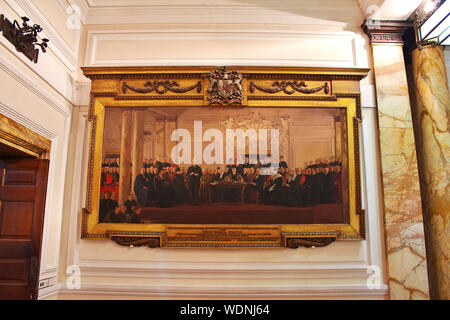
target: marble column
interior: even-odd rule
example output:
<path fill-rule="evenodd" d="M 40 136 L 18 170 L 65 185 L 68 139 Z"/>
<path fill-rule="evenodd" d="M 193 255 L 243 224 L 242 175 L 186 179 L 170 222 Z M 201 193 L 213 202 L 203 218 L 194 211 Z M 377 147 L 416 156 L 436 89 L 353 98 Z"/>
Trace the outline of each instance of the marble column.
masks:
<path fill-rule="evenodd" d="M 131 187 L 134 191 L 134 182 L 136 177 L 140 172 L 143 166 L 143 162 L 144 158 L 143 156 L 144 146 L 144 123 L 145 111 L 141 110 L 133 110 L 133 125 L 132 148 L 132 171 L 131 182 L 132 180 Z"/>
<path fill-rule="evenodd" d="M 403 23 L 381 22 L 375 26 L 363 25 L 364 30 L 368 35 L 372 45 L 374 72 L 376 88 L 379 134 L 383 190 L 386 258 L 388 269 L 390 299 L 429 299 L 429 291 L 420 187 L 414 134 L 412 122 L 410 102 L 403 51 L 402 35 L 408 29 Z"/>
<path fill-rule="evenodd" d="M 132 150 L 131 146 L 132 142 L 132 110 L 123 110 L 122 113 L 122 126 L 121 141 L 120 164 L 119 191 L 119 205 L 122 205 L 127 198 L 131 190 L 131 154 Z"/>
<path fill-rule="evenodd" d="M 419 136 L 418 146 L 419 164 L 421 174 L 424 221 L 430 283 L 430 294 L 432 299 L 449 300 L 449 275 L 448 271 L 450 231 L 449 226 L 450 202 L 450 134 L 449 130 L 450 120 L 450 96 L 448 87 L 444 51 L 443 47 L 425 46 L 422 50 L 416 49 L 412 53 L 416 103 L 415 107 L 418 121 L 417 131 Z"/>

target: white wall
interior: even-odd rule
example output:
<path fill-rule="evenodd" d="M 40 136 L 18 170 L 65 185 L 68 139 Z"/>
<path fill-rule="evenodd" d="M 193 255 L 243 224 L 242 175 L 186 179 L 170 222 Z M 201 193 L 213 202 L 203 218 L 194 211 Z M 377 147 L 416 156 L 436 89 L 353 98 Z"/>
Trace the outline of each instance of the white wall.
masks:
<path fill-rule="evenodd" d="M 363 200 L 367 218 L 367 241 L 338 242 L 324 248 L 289 250 L 219 250 L 126 248 L 109 241 L 80 240 L 81 211 L 84 205 L 89 135 L 89 124 L 87 120 L 87 107 L 76 107 L 73 113 L 65 191 L 58 295 L 50 295 L 54 290 L 41 291 L 41 298 L 81 298 L 243 298 L 295 299 L 300 298 L 386 298 L 382 213 L 377 146 L 376 115 L 373 82 L 371 74 L 362 84 L 363 120 L 362 124 Z M 264 0 L 259 10 L 255 1 L 223 1 L 225 6 L 219 12 L 208 6 L 209 13 L 188 11 L 183 8 L 160 6 L 153 10 L 143 10 L 134 20 L 126 20 L 133 8 L 123 8 L 121 17 L 109 8 L 101 15 L 101 2 L 91 1 L 93 9 L 87 16 L 88 25 L 81 33 L 80 54 L 84 66 L 169 65 L 233 65 L 343 67 L 371 67 L 370 47 L 360 28 L 363 18 L 356 1 L 347 0 L 319 2 L 302 0 L 298 3 L 282 1 L 283 9 L 279 11 Z M 81 290 L 70 290 L 66 284 L 70 274 L 63 271 L 73 264 L 81 268 Z M 366 284 L 369 275 L 368 267 L 372 265 L 380 266 L 381 286 L 377 289 L 369 289 Z M 87 105 L 88 97 L 86 93 L 79 98 Z M 226 13 L 235 12 L 234 3 L 240 11 L 234 15 Z M 152 24 L 137 24 L 152 20 Z"/>
<path fill-rule="evenodd" d="M 63 210 L 63 197 L 65 185 L 66 161 L 74 92 L 74 80 L 65 55 L 61 51 L 64 46 L 64 42 L 45 16 L 32 6 L 31 1 L 23 1 L 1 0 L 0 5 L 0 10 L 11 21 L 25 15 L 31 18 L 33 22 L 41 24 L 45 29 L 45 36 L 53 40 L 47 53 L 40 55 L 38 64 L 34 64 L 16 50 L 4 37 L 0 35 L 0 106 L 0 113 L 14 120 L 48 139 L 52 142 L 50 158 L 50 166 L 45 214 L 44 228 L 40 275 L 40 280 L 47 280 L 51 283 L 56 283 L 59 262 L 61 226 Z M 72 61 L 72 69 L 75 69 L 76 61 Z M 62 42 L 55 44 L 58 38 Z"/>

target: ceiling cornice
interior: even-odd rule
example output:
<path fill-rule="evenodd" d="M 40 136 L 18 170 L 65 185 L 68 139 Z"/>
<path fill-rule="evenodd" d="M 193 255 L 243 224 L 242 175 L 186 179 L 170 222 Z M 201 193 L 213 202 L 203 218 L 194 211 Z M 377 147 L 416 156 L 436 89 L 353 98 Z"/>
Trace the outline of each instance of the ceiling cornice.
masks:
<path fill-rule="evenodd" d="M 86 24 L 91 25 L 102 24 L 106 25 L 129 24 L 265 24 L 288 25 L 359 25 L 364 18 L 361 14 L 361 10 L 355 2 L 349 1 L 324 0 L 319 2 L 306 0 L 285 0 L 273 1 L 263 0 L 256 2 L 239 2 L 228 0 L 218 0 L 211 5 L 211 1 L 193 0 L 186 1 L 176 0 L 172 1 L 150 0 L 117 0 L 113 1 L 105 0 L 77 0 L 85 3 L 84 4 L 88 9 Z M 323 13 L 324 8 L 327 12 L 326 17 Z"/>
<path fill-rule="evenodd" d="M 413 27 L 413 24 L 409 22 L 395 21 L 375 21 L 370 23 L 366 20 L 362 26 L 363 30 L 369 37 L 371 44 L 404 44 L 403 36 L 408 29 Z"/>

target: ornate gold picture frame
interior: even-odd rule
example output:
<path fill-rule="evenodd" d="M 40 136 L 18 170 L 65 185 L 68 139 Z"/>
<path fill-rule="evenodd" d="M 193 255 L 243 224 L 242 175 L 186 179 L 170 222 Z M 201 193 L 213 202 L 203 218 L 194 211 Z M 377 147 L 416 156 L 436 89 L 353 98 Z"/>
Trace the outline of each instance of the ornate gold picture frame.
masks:
<path fill-rule="evenodd" d="M 99 68 L 83 68 L 84 74 L 92 80 L 92 84 L 89 119 L 92 125 L 91 133 L 86 205 L 82 217 L 82 239 L 110 239 L 121 245 L 169 248 L 284 248 L 324 246 L 336 240 L 365 240 L 365 214 L 361 207 L 359 136 L 361 116 L 360 81 L 367 76 L 369 69 L 240 67 L 141 67 Z M 106 193 L 116 193 L 122 202 L 126 200 L 129 190 L 136 186 L 137 170 L 143 166 L 141 161 L 138 167 L 124 150 L 135 148 L 142 143 L 142 110 L 148 110 L 155 114 L 170 115 L 181 109 L 205 114 L 210 118 L 228 117 L 227 124 L 245 114 L 250 125 L 268 117 L 281 122 L 287 113 L 295 116 L 293 121 L 309 121 L 308 114 L 313 112 L 319 120 L 322 114 L 338 119 L 341 130 L 336 144 L 342 157 L 326 164 L 333 171 L 338 162 L 342 169 L 343 196 L 340 206 L 343 212 L 342 219 L 313 219 L 295 220 L 296 209 L 292 209 L 294 218 L 286 223 L 273 219 L 268 223 L 253 219 L 239 221 L 239 212 L 244 212 L 246 207 L 237 205 L 231 210 L 237 218 L 230 223 L 220 223 L 220 219 L 214 221 L 212 212 L 208 217 L 209 207 L 199 207 L 198 212 L 203 210 L 205 219 L 213 223 L 201 223 L 187 215 L 185 219 L 167 217 L 150 221 L 121 223 L 113 219 L 104 218 L 100 203 Z M 109 181 L 105 183 L 104 169 L 106 158 L 119 162 L 122 169 L 116 180 L 121 182 L 121 191 Z M 109 139 L 114 139 L 113 120 L 120 113 L 121 119 L 122 149 L 108 144 Z M 241 192 L 240 202 L 246 203 L 251 188 L 249 183 L 234 183 Z M 209 201 L 213 203 L 218 183 L 209 181 L 205 190 L 209 190 Z M 168 154 L 167 136 L 168 130 L 167 121 L 159 130 L 165 131 L 164 153 Z M 325 216 L 330 216 L 328 210 L 333 202 L 331 194 L 325 205 L 321 207 Z M 163 172 L 174 175 L 178 167 L 172 163 Z M 310 209 L 298 208 L 299 215 L 307 215 Z M 140 206 L 143 195 L 139 195 L 133 204 Z M 172 216 L 180 215 L 180 209 L 171 208 Z M 214 212 L 216 216 L 223 217 L 226 210 Z M 133 142 L 130 146 L 123 137 L 128 135 Z M 255 204 L 264 197 L 257 192 Z M 233 197 L 232 191 L 225 191 L 225 197 Z M 281 141 L 286 153 L 291 150 Z M 280 164 L 287 176 L 287 166 Z M 124 182 L 128 186 L 125 194 Z M 301 135 L 295 138 L 301 142 Z M 277 175 L 275 170 L 270 177 Z M 156 211 L 149 210 L 149 215 Z"/>

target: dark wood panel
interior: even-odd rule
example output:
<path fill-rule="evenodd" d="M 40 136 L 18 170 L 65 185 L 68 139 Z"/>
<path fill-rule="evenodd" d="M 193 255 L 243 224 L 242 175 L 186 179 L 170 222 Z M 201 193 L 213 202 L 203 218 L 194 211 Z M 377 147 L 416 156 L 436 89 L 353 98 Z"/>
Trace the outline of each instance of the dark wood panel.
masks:
<path fill-rule="evenodd" d="M 47 184 L 48 160 L 5 160 L 0 158 L 0 174 L 2 179 L 0 185 L 0 294 L 0 300 L 9 299 L 33 300 L 37 298 L 42 234 Z M 6 179 L 7 173 L 13 174 Z M 34 175 L 28 172 L 36 171 Z"/>
<path fill-rule="evenodd" d="M 0 292 L 0 300 L 31 300 L 33 296 L 31 295 L 30 294 L 30 286 L 28 285 L 24 285 L 20 286 L 15 284 L 11 285 L 5 284 L 1 284 L 2 291 L 1 289 Z"/>
<path fill-rule="evenodd" d="M 34 204 L 33 202 L 16 202 L 2 201 L 1 209 L 0 214 L 0 236 L 3 237 L 8 236 L 13 237 L 17 237 L 29 239 L 31 238 L 32 224 L 33 220 Z"/>
<path fill-rule="evenodd" d="M 22 202 L 26 202 L 33 201 L 36 195 L 36 188 L 34 187 L 9 186 L 5 186 L 1 187 L 0 185 L 0 201 L 5 200 L 9 201 Z"/>
<path fill-rule="evenodd" d="M 5 175 L 4 184 L 5 186 L 14 185 L 33 185 L 33 187 L 36 183 L 36 171 L 32 170 L 22 169 L 23 170 L 17 169 L 13 169 L 9 170 L 6 170 Z"/>
<path fill-rule="evenodd" d="M 0 238 L 0 258 L 6 258 L 4 257 L 14 258 L 28 256 L 32 255 L 33 247 L 33 241 L 31 240 L 16 239 L 8 238 Z"/>
<path fill-rule="evenodd" d="M 0 259 L 0 283 L 11 283 L 11 282 L 23 284 L 27 284 L 28 280 L 28 276 L 26 271 L 27 269 L 27 263 L 29 263 L 27 258 L 17 259 Z"/>

